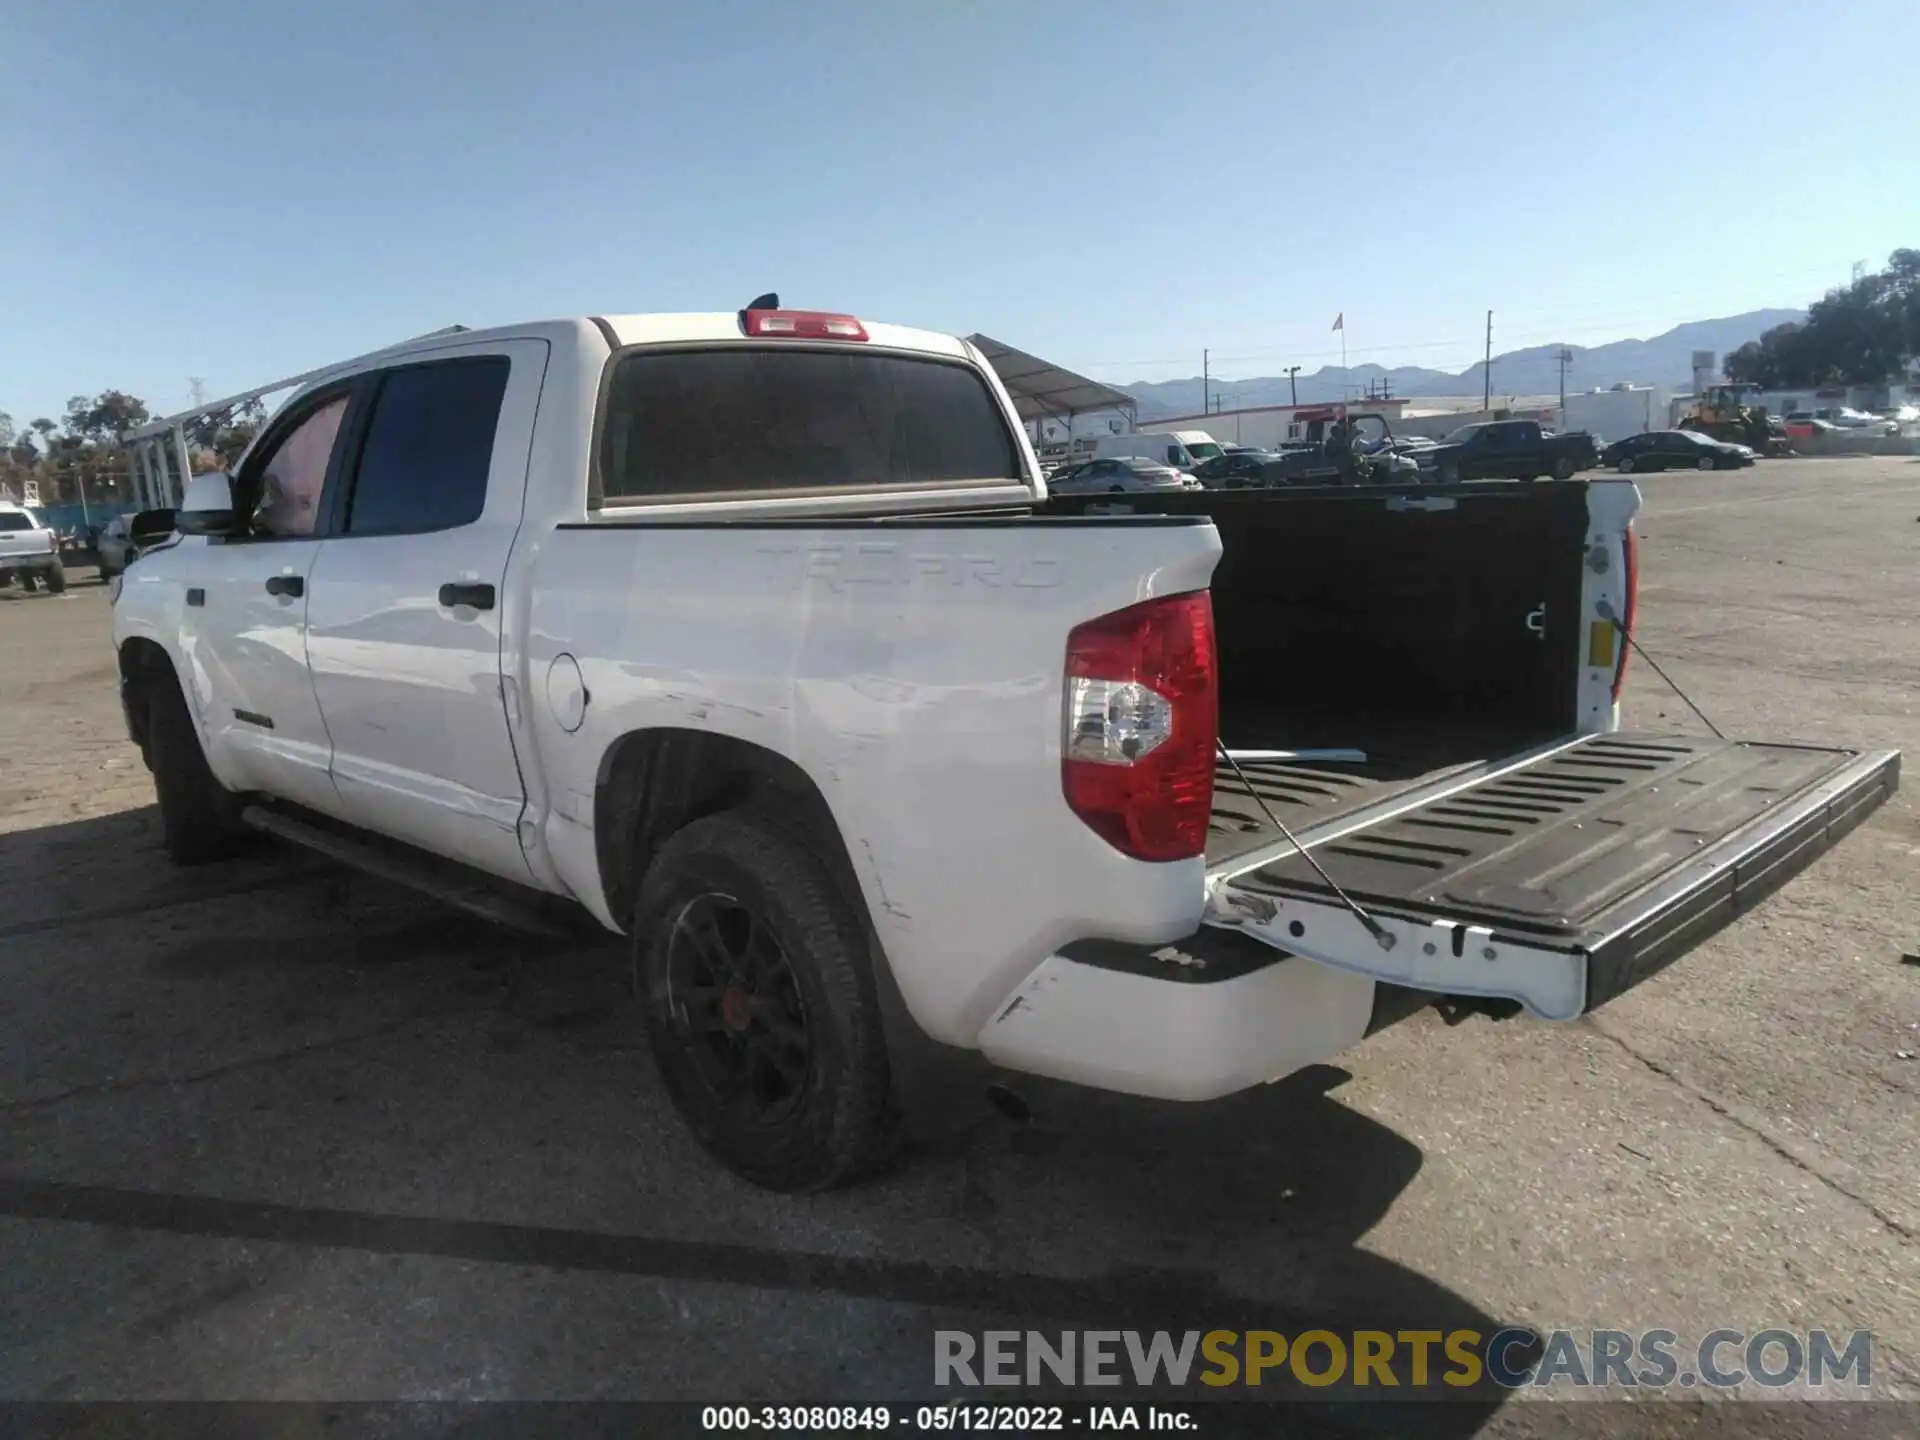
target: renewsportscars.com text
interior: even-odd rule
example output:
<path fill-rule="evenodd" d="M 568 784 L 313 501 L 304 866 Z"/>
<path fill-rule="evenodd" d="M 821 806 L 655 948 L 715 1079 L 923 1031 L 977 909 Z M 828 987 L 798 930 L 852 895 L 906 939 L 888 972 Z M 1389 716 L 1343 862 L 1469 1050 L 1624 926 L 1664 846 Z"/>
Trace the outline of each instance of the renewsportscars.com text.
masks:
<path fill-rule="evenodd" d="M 934 1383 L 965 1388 L 1040 1385 L 1167 1387 L 1260 1387 L 1263 1383 L 1394 1388 L 1470 1388 L 1489 1382 L 1504 1388 L 1730 1389 L 1744 1385 L 1866 1391 L 1872 1381 L 1872 1335 L 1865 1331 L 1714 1330 L 1690 1343 L 1671 1330 L 1534 1330 L 1512 1327 L 1487 1334 L 1473 1330 L 1307 1331 L 1291 1336 L 1275 1331 L 936 1331 L 934 1350 Z"/>

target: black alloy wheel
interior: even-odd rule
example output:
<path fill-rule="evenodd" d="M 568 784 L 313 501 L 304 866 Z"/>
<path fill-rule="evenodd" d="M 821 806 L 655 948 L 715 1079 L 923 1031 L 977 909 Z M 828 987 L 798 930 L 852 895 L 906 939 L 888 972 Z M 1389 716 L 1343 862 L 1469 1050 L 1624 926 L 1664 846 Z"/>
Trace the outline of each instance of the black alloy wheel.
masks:
<path fill-rule="evenodd" d="M 673 921 L 666 956 L 669 1007 L 691 1066 L 713 1100 L 756 1124 L 776 1124 L 787 1116 L 804 1093 L 812 1053 L 805 1006 L 789 957 L 766 922 L 734 896 L 708 892 L 688 900 Z"/>

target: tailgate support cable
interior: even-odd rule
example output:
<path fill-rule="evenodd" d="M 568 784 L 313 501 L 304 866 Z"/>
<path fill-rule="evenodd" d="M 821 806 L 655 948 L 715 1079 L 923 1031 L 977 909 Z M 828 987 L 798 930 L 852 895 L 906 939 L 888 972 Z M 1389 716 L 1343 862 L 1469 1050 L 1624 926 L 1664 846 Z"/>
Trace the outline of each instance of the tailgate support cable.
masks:
<path fill-rule="evenodd" d="M 1619 617 L 1611 613 L 1611 605 L 1602 599 L 1601 607 L 1604 618 L 1608 619 L 1634 653 L 1640 656 L 1708 728 L 1717 739 L 1725 740 L 1726 736 L 1686 693 L 1642 647 Z"/>
<path fill-rule="evenodd" d="M 1395 936 L 1387 930 L 1341 888 L 1270 807 L 1242 768 L 1234 754 L 1221 740 L 1215 739 L 1218 752 L 1227 762 L 1267 819 L 1301 855 L 1322 881 L 1373 937 L 1383 950 L 1391 950 L 1396 942 Z"/>

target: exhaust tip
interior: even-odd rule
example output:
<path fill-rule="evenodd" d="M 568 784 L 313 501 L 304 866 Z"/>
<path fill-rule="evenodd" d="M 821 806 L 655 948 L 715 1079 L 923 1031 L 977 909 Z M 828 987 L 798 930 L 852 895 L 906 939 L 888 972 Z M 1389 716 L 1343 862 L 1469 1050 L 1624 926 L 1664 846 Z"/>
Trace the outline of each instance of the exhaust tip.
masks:
<path fill-rule="evenodd" d="M 993 1109 L 1003 1118 L 1014 1123 L 1024 1125 L 1032 1120 L 1032 1109 L 1023 1097 L 1007 1086 L 997 1083 L 986 1086 L 986 1096 Z"/>

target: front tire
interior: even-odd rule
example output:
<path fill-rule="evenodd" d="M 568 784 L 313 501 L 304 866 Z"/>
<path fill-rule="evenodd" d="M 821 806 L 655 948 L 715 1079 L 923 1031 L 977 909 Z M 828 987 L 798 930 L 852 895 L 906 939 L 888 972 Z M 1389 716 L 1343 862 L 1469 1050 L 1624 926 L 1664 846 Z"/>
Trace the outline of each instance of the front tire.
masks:
<path fill-rule="evenodd" d="M 181 687 L 172 673 L 154 675 L 148 686 L 148 757 L 154 779 L 163 832 L 163 847 L 174 864 L 188 866 L 231 857 L 245 848 L 251 834 L 240 821 L 241 799 L 224 788 L 210 770 Z"/>
<path fill-rule="evenodd" d="M 47 591 L 51 594 L 59 594 L 64 593 L 66 586 L 66 578 L 63 565 L 57 559 L 53 566 L 46 573 L 45 579 Z"/>
<path fill-rule="evenodd" d="M 1639 468 L 1639 460 L 1635 457 L 1626 457 L 1617 462 L 1616 471 L 1623 475 L 1629 475 L 1637 472 Z"/>
<path fill-rule="evenodd" d="M 890 1152 L 896 1113 L 864 919 L 820 855 L 818 847 L 763 814 L 736 811 L 695 821 L 666 842 L 646 871 L 632 919 L 635 986 L 662 1081 L 696 1139 L 723 1164 L 758 1185 L 781 1191 L 819 1191 L 850 1182 L 873 1170 Z"/>
<path fill-rule="evenodd" d="M 1457 463 L 1451 462 L 1442 462 L 1437 469 L 1438 483 L 1450 485 L 1459 483 L 1461 478 L 1461 471 Z"/>

